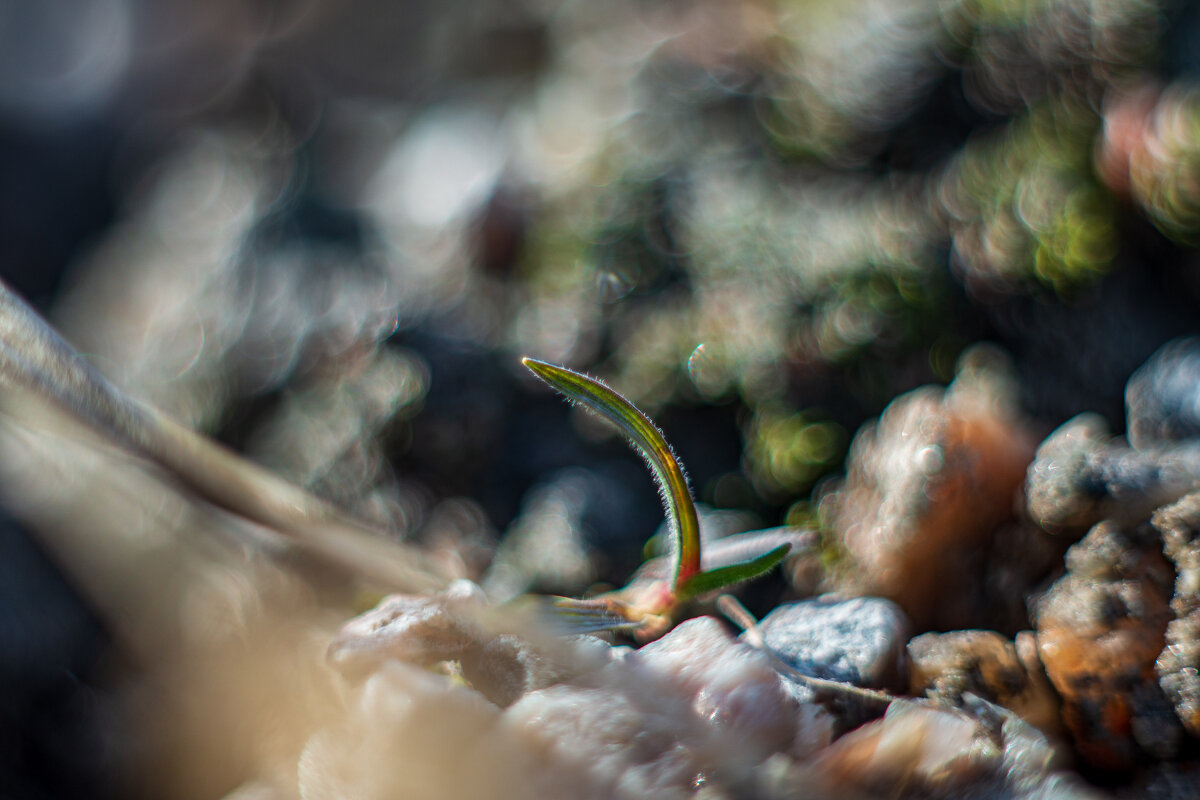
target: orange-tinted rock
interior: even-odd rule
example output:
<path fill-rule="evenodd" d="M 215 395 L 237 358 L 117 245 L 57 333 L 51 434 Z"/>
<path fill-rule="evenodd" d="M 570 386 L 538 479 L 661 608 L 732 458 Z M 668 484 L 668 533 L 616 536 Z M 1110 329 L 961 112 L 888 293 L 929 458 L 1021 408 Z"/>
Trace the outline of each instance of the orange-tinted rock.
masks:
<path fill-rule="evenodd" d="M 1058 800 L 1100 800 L 1103 796 L 1074 775 L 1062 771 L 1064 764 L 1052 742 L 1011 713 L 977 698 L 968 698 L 962 709 L 948 709 L 917 701 L 894 701 L 883 718 L 848 733 L 818 755 L 800 781 L 776 796 L 834 798 L 1054 798 Z"/>
<path fill-rule="evenodd" d="M 946 793 L 972 786 L 986 776 L 989 764 L 980 742 L 988 738 L 987 730 L 966 713 L 901 700 L 890 705 L 884 718 L 862 726 L 840 738 L 821 753 L 815 761 L 815 785 L 829 796 L 873 797 L 918 795 L 923 792 Z"/>
<path fill-rule="evenodd" d="M 1101 523 L 1067 553 L 1068 573 L 1056 582 L 1037 605 L 1037 646 L 1048 677 L 1063 700 L 1062 718 L 1073 737 L 1078 754 L 1093 767 L 1116 771 L 1130 767 L 1142 750 L 1166 757 L 1179 741 L 1178 724 L 1162 711 L 1166 701 L 1157 685 L 1155 665 L 1171 615 L 1168 605 L 1173 572 L 1159 550 L 1157 535 L 1147 525 L 1128 533 L 1112 523 Z"/>
<path fill-rule="evenodd" d="M 926 386 L 894 400 L 875 424 L 864 426 L 850 447 L 847 478 L 841 489 L 826 499 L 822 509 L 848 557 L 846 567 L 837 580 L 837 588 L 843 592 L 883 596 L 901 605 L 918 629 L 970 627 L 980 616 L 979 595 L 987 565 L 985 555 L 999 526 L 1013 517 L 1014 499 L 1033 453 L 1033 442 L 1018 420 L 983 386 L 960 377 L 948 391 Z"/>
<path fill-rule="evenodd" d="M 1021 653 L 1013 642 L 993 631 L 963 630 L 943 634 L 931 633 L 916 637 L 908 643 L 910 693 L 959 705 L 964 693 L 968 692 L 1009 709 L 1045 733 L 1057 734 L 1059 730 L 1059 701 L 1048 681 L 1035 652 Z M 1032 634 L 1023 631 L 1019 639 L 1032 645 Z M 1035 649 L 1027 645 L 1023 650 Z"/>

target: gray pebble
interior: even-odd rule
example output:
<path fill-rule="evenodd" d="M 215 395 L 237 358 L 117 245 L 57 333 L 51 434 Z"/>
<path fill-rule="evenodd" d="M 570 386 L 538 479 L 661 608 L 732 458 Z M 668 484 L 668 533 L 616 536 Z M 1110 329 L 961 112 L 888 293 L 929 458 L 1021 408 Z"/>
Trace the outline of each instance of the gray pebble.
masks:
<path fill-rule="evenodd" d="M 900 607 L 887 599 L 867 597 L 846 599 L 824 596 L 781 606 L 764 618 L 760 626 L 767 646 L 792 667 L 807 675 L 873 688 L 897 688 L 902 677 L 909 622 Z"/>

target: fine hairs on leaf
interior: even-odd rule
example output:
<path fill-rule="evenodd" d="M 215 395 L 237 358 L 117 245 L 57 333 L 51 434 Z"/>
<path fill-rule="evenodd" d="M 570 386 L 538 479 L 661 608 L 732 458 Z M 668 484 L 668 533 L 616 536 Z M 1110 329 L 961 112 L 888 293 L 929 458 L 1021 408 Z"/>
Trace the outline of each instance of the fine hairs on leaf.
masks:
<path fill-rule="evenodd" d="M 561 393 L 617 427 L 631 442 L 649 465 L 666 507 L 669 526 L 675 539 L 675 560 L 674 581 L 678 585 L 700 571 L 700 539 L 698 519 L 682 467 L 666 440 L 651 420 L 622 396 L 598 380 L 548 363 L 525 358 L 522 363 L 540 378 Z"/>
<path fill-rule="evenodd" d="M 691 599 L 729 586 L 747 581 L 764 574 L 782 561 L 790 551 L 790 544 L 783 544 L 758 557 L 745 562 L 708 570 L 698 573 L 677 588 L 677 594 L 681 600 Z"/>
<path fill-rule="evenodd" d="M 749 560 L 704 571 L 701 566 L 701 539 L 697 514 L 681 464 L 662 434 L 650 419 L 620 394 L 598 380 L 566 368 L 525 357 L 521 362 L 538 377 L 566 397 L 608 422 L 621 431 L 646 461 L 662 495 L 672 537 L 670 583 L 658 581 L 649 587 L 631 585 L 616 592 L 587 600 L 557 599 L 554 604 L 555 616 L 569 628 L 585 620 L 594 629 L 603 619 L 612 618 L 616 622 L 610 627 L 627 627 L 631 624 L 642 631 L 659 630 L 681 602 L 760 576 L 781 562 L 791 547 L 784 544 Z"/>

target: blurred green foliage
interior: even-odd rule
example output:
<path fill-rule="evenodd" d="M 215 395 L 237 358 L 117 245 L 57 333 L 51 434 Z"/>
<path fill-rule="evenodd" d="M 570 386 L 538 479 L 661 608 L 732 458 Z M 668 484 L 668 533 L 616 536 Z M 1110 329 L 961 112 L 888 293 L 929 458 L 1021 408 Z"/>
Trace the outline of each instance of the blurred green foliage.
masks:
<path fill-rule="evenodd" d="M 744 468 L 758 494 L 772 503 L 805 495 L 821 476 L 837 468 L 856 425 L 897 393 L 927 380 L 949 381 L 957 355 L 987 328 L 970 320 L 1000 298 L 1026 295 L 1048 302 L 1072 302 L 1120 266 L 1124 191 L 1095 165 L 1113 99 L 1146 81 L 1161 58 L 1164 5 L 1142 0 L 891 0 L 883 3 L 780 0 L 750 4 L 687 2 L 661 14 L 639 13 L 613 27 L 628 34 L 605 73 L 587 73 L 598 47 L 612 47 L 613 31 L 580 27 L 562 49 L 557 90 L 595 99 L 593 130 L 566 180 L 551 187 L 533 218 L 526 270 L 532 307 L 569 308 L 574 332 L 546 355 L 606 374 L 652 413 L 672 404 L 732 404 L 739 409 Z M 1197 225 L 1189 167 L 1196 162 L 1197 116 L 1187 101 L 1163 127 L 1161 157 L 1133 164 L 1133 195 L 1155 223 L 1181 243 Z M 857 395 L 858 411 L 845 412 L 840 402 Z"/>
<path fill-rule="evenodd" d="M 1099 129 L 1099 118 L 1092 110 L 1070 105 L 1046 103 L 1011 124 L 1000 136 L 973 144 L 961 156 L 951 227 L 958 255 L 973 279 L 1011 284 L 1033 279 L 1061 293 L 1089 282 L 1109 269 L 1117 251 L 1116 204 L 1108 191 L 1095 179 L 1091 164 L 1091 148 Z"/>

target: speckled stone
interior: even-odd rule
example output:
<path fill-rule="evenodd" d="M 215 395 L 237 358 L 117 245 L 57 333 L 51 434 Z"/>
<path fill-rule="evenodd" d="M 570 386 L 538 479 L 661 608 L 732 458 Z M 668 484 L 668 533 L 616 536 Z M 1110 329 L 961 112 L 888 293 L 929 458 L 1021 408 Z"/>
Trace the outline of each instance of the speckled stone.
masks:
<path fill-rule="evenodd" d="M 1036 654 L 1036 644 L 1032 632 L 1022 632 L 1015 643 L 993 631 L 965 630 L 946 633 L 927 633 L 912 639 L 907 646 L 909 665 L 909 693 L 917 696 L 922 695 L 954 705 L 961 705 L 964 694 L 970 693 L 1011 710 L 1023 719 L 1046 733 L 1059 734 L 1059 701 Z"/>
<path fill-rule="evenodd" d="M 1111 436 L 1106 420 L 1087 412 L 1064 423 L 1041 444 L 1027 474 L 1026 486 L 1027 506 L 1030 517 L 1048 532 L 1076 536 L 1101 520 L 1112 519 L 1131 526 L 1149 519 L 1156 509 L 1200 488 L 1200 439 L 1139 450 L 1125 445 Z"/>
<path fill-rule="evenodd" d="M 904 672 L 904 647 L 910 626 L 907 618 L 898 605 L 886 599 L 865 597 L 847 599 L 825 596 L 781 606 L 764 618 L 760 626 L 766 645 L 791 666 L 803 674 L 874 688 L 896 688 Z"/>
<path fill-rule="evenodd" d="M 1164 634 L 1171 615 L 1168 605 L 1173 572 L 1161 553 L 1158 535 L 1146 524 L 1128 532 L 1112 522 L 1100 523 L 1067 554 L 1068 573 L 1057 581 L 1036 606 L 1038 651 L 1049 678 L 1063 700 L 1062 717 L 1074 740 L 1076 751 L 1085 762 L 1099 769 L 1120 770 L 1129 768 L 1143 752 L 1166 758 L 1178 745 L 1183 729 L 1164 708 L 1169 708 L 1156 680 L 1155 661 L 1163 648 Z"/>
<path fill-rule="evenodd" d="M 1171 605 L 1175 618 L 1168 624 L 1164 646 L 1156 665 L 1160 684 L 1182 724 L 1194 736 L 1200 736 L 1200 493 L 1187 496 L 1175 504 L 1159 510 L 1153 517 L 1153 524 L 1162 533 L 1165 553 L 1176 567 L 1176 579 Z"/>

